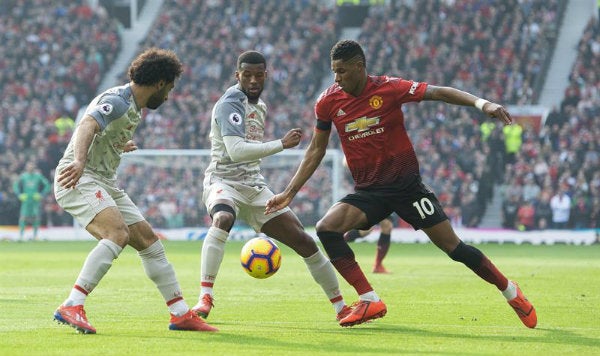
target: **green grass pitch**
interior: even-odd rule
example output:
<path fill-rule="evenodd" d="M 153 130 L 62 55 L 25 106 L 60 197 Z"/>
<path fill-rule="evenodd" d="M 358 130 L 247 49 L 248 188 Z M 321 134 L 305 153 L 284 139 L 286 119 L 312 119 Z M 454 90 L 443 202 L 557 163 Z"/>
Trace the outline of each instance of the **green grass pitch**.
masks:
<path fill-rule="evenodd" d="M 388 313 L 384 318 L 351 328 L 342 328 L 337 324 L 333 310 L 319 286 L 314 283 L 301 259 L 286 247 L 282 248 L 283 257 L 282 266 L 275 276 L 264 280 L 253 279 L 244 273 L 239 264 L 240 242 L 230 240 L 216 285 L 215 307 L 207 321 L 221 330 L 217 333 L 168 331 L 168 311 L 159 293 L 145 275 L 135 251 L 127 248 L 85 303 L 90 322 L 99 330 L 97 335 L 77 335 L 72 328 L 56 324 L 52 319 L 52 312 L 66 297 L 88 252 L 96 242 L 0 242 L 0 355 L 354 355 L 393 355 L 414 354 L 449 355 L 600 355 L 600 246 L 483 244 L 478 246 L 508 277 L 516 280 L 537 309 L 539 326 L 534 330 L 524 327 L 495 287 L 484 282 L 462 265 L 451 260 L 431 244 L 393 244 L 384 265 L 394 273 L 387 275 L 373 275 L 370 271 L 374 257 L 375 244 L 353 243 L 357 258 L 377 292 L 388 305 Z M 198 298 L 200 242 L 164 242 L 168 258 L 174 266 L 190 307 Z M 356 294 L 343 279 L 339 281 L 348 304 L 356 299 Z"/>

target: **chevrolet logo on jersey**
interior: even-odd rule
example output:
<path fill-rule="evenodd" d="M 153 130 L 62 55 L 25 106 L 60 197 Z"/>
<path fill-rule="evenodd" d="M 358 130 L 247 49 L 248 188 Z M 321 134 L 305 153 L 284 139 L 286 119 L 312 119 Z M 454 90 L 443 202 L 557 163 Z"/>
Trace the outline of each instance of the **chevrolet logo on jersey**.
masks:
<path fill-rule="evenodd" d="M 368 118 L 363 116 L 363 117 L 357 119 L 350 123 L 346 124 L 345 128 L 345 132 L 351 132 L 355 131 L 362 132 L 368 130 L 372 127 L 379 124 L 381 118 L 377 117 L 373 118 Z"/>

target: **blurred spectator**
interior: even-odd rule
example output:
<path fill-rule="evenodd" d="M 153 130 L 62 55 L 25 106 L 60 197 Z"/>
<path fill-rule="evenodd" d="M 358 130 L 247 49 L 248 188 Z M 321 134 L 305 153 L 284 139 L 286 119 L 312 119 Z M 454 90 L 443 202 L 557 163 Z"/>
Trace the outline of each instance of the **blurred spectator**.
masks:
<path fill-rule="evenodd" d="M 522 200 L 526 202 L 535 201 L 533 200 L 538 199 L 539 195 L 541 192 L 541 187 L 537 184 L 536 184 L 532 174 L 527 174 L 524 179 L 524 184 L 522 190 Z"/>
<path fill-rule="evenodd" d="M 175 198 L 171 196 L 171 197 L 162 201 L 158 204 L 158 208 L 161 214 L 165 219 L 167 224 L 166 228 L 179 228 L 183 227 L 183 215 L 178 211 L 179 209 L 177 204 Z"/>
<path fill-rule="evenodd" d="M 509 194 L 507 199 L 503 201 L 502 208 L 502 214 L 503 218 L 502 225 L 504 228 L 511 229 L 515 229 L 517 221 L 517 215 L 520 204 L 519 203 L 519 195 L 513 194 Z"/>
<path fill-rule="evenodd" d="M 56 126 L 57 134 L 60 136 L 71 135 L 73 130 L 75 126 L 75 121 L 68 114 L 64 113 L 63 115 L 57 118 L 54 122 L 55 128 Z"/>
<path fill-rule="evenodd" d="M 592 206 L 591 221 L 591 226 L 589 227 L 596 229 L 600 229 L 600 198 L 598 197 L 594 197 L 593 200 Z"/>
<path fill-rule="evenodd" d="M 527 200 L 518 208 L 517 215 L 517 226 L 518 230 L 523 231 L 527 231 L 535 229 L 536 225 L 535 220 L 535 208 L 531 200 Z"/>
<path fill-rule="evenodd" d="M 462 220 L 462 226 L 471 228 L 479 225 L 481 218 L 481 212 L 480 207 L 475 198 L 475 194 L 469 193 L 463 197 L 461 206 L 460 208 Z"/>
<path fill-rule="evenodd" d="M 566 120 L 561 110 L 560 110 L 555 106 L 554 106 L 546 118 L 545 122 L 545 126 L 546 125 L 550 127 L 557 125 L 559 128 L 563 126 Z"/>
<path fill-rule="evenodd" d="M 492 132 L 496 127 L 496 123 L 491 121 L 485 121 L 480 124 L 481 139 L 483 142 L 487 142 Z"/>
<path fill-rule="evenodd" d="M 516 123 L 511 125 L 505 125 L 502 130 L 504 135 L 505 151 L 505 163 L 510 164 L 515 163 L 516 159 L 516 156 L 521 149 L 522 141 L 523 127 Z"/>
<path fill-rule="evenodd" d="M 573 205 L 571 211 L 572 227 L 576 229 L 584 229 L 591 228 L 592 210 L 592 202 L 589 196 L 579 191 L 573 198 Z"/>
<path fill-rule="evenodd" d="M 575 83 L 571 82 L 569 86 L 565 89 L 565 95 L 561 105 L 561 108 L 563 112 L 567 111 L 567 107 L 571 106 L 572 107 L 576 107 L 579 102 L 580 98 L 580 90 L 579 86 Z"/>
<path fill-rule="evenodd" d="M 566 229 L 568 226 L 570 216 L 571 204 L 571 199 L 566 193 L 566 188 L 562 184 L 557 194 L 552 197 L 550 201 L 550 206 L 552 210 L 552 228 L 557 229 Z"/>
<path fill-rule="evenodd" d="M 551 197 L 549 193 L 545 192 L 541 192 L 539 200 L 535 206 L 535 223 L 537 228 L 543 230 L 551 227 L 552 219 L 552 209 L 550 205 L 550 201 Z"/>

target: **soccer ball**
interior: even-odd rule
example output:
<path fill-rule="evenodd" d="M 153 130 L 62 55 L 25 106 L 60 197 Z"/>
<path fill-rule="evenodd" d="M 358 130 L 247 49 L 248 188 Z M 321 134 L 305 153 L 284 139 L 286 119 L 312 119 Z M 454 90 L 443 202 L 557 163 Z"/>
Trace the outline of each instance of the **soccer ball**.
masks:
<path fill-rule="evenodd" d="M 262 279 L 267 278 L 275 274 L 280 267 L 281 263 L 281 252 L 278 246 L 270 239 L 266 237 L 256 237 L 246 242 L 242 249 L 240 258 L 242 267 L 246 273 L 255 278 Z"/>

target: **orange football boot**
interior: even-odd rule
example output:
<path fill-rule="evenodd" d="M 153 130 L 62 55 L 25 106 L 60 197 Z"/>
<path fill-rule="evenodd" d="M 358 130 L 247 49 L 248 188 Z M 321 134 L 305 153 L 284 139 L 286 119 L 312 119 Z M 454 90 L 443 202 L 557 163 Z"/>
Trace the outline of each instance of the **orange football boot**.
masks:
<path fill-rule="evenodd" d="M 515 284 L 517 291 L 517 296 L 514 298 L 508 301 L 509 305 L 513 308 L 524 325 L 530 328 L 535 328 L 537 324 L 537 317 L 535 309 L 533 306 L 524 295 L 516 282 L 511 282 Z"/>
<path fill-rule="evenodd" d="M 86 315 L 83 305 L 67 306 L 62 305 L 57 308 L 54 314 L 54 319 L 60 323 L 68 325 L 76 329 L 77 332 L 85 334 L 96 334 L 96 329 L 88 322 Z"/>
<path fill-rule="evenodd" d="M 192 311 L 202 318 L 207 318 L 211 310 L 214 306 L 214 300 L 212 296 L 207 293 L 202 296 L 201 300 L 197 305 L 192 308 Z"/>
<path fill-rule="evenodd" d="M 387 310 L 386 306 L 383 301 L 368 301 L 360 300 L 352 304 L 352 311 L 349 315 L 344 318 L 340 320 L 340 326 L 346 327 L 360 324 L 374 319 L 383 317 L 386 314 Z"/>
<path fill-rule="evenodd" d="M 337 312 L 336 320 L 339 321 L 346 317 L 347 316 L 352 312 L 352 308 L 346 305 L 344 305 L 344 306 L 340 312 L 338 314 Z"/>
<path fill-rule="evenodd" d="M 195 313 L 191 309 L 187 313 L 179 317 L 172 314 L 171 315 L 169 330 L 194 331 L 209 331 L 211 332 L 218 331 L 218 329 L 209 325 L 201 318 Z"/>

